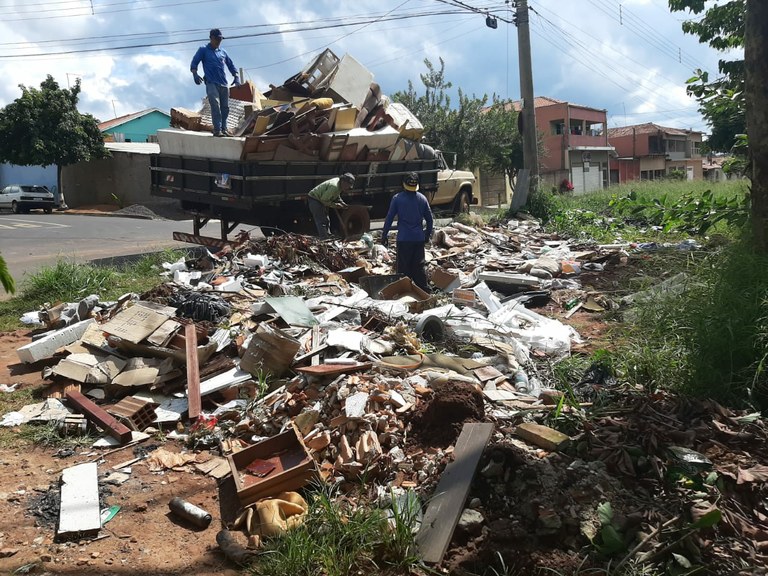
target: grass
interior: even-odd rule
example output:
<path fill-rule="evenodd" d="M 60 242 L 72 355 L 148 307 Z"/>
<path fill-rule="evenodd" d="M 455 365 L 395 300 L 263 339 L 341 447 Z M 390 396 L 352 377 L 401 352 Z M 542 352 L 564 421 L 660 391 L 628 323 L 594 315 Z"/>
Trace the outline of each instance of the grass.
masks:
<path fill-rule="evenodd" d="M 308 499 L 309 510 L 304 523 L 281 537 L 268 541 L 263 552 L 249 569 L 251 574 L 258 575 L 290 574 L 294 576 L 345 576 L 349 574 L 372 574 L 393 575 L 408 574 L 418 567 L 413 534 L 414 507 L 406 505 L 399 507 L 395 504 L 392 509 L 392 519 L 388 521 L 385 510 L 362 506 L 353 506 L 345 500 L 336 499 L 333 488 L 318 486 Z"/>
<path fill-rule="evenodd" d="M 636 317 L 627 325 L 627 334 L 631 345 L 624 350 L 624 372 L 629 380 L 650 389 L 658 387 L 674 389 L 692 395 L 712 398 L 731 404 L 768 407 L 768 375 L 765 370 L 768 353 L 768 255 L 757 254 L 746 239 L 739 239 L 689 267 L 687 271 L 690 275 L 681 294 L 662 294 L 638 306 Z"/>
<path fill-rule="evenodd" d="M 623 380 L 651 391 L 661 388 L 701 397 L 712 398 L 731 405 L 749 405 L 768 409 L 768 257 L 753 250 L 744 229 L 735 224 L 722 221 L 709 230 L 710 236 L 696 239 L 708 249 L 695 252 L 674 251 L 644 254 L 648 264 L 635 278 L 626 277 L 620 291 L 640 292 L 679 272 L 687 274 L 680 291 L 657 294 L 634 305 L 630 314 L 625 314 L 614 338 L 615 344 L 611 352 L 615 369 Z M 639 183 L 581 196 L 566 196 L 540 192 L 533 196 L 529 209 L 548 222 L 548 227 L 566 236 L 604 242 L 653 241 L 674 243 L 690 234 L 678 232 L 667 232 L 635 218 L 630 206 L 610 206 L 610 198 L 635 192 L 638 203 L 649 205 L 659 199 L 664 206 L 691 193 L 700 194 L 711 188 L 716 196 L 732 198 L 747 193 L 747 182 L 733 181 L 714 185 L 708 182 L 663 181 Z M 572 360 L 555 367 L 553 376 L 559 384 L 571 380 L 582 367 L 580 361 Z"/>
<path fill-rule="evenodd" d="M 699 195 L 711 189 L 716 197 L 743 197 L 748 191 L 746 181 L 731 181 L 715 184 L 704 181 L 671 181 L 638 182 L 628 185 L 614 186 L 608 189 L 581 195 L 564 194 L 554 194 L 548 191 L 540 191 L 531 195 L 527 208 L 531 213 L 548 224 L 548 228 L 564 236 L 585 240 L 594 240 L 601 243 L 659 241 L 676 241 L 690 236 L 685 232 L 665 233 L 631 212 L 628 208 L 610 205 L 613 199 L 627 196 L 633 191 L 637 196 L 637 203 L 652 205 L 656 200 L 668 205 L 682 199 L 688 194 Z M 727 225 L 719 225 L 713 230 L 726 233 Z"/>
<path fill-rule="evenodd" d="M 161 263 L 177 261 L 185 253 L 177 250 L 167 250 L 161 252 L 147 254 L 135 262 L 112 266 L 100 266 L 78 263 L 72 260 L 62 259 L 26 278 L 18 289 L 18 295 L 10 300 L 0 302 L 0 331 L 14 330 L 20 327 L 19 318 L 23 313 L 39 309 L 44 303 L 75 302 L 90 294 L 98 294 L 102 300 L 110 300 L 128 292 L 143 292 L 161 283 L 163 279 L 158 274 L 162 272 Z"/>

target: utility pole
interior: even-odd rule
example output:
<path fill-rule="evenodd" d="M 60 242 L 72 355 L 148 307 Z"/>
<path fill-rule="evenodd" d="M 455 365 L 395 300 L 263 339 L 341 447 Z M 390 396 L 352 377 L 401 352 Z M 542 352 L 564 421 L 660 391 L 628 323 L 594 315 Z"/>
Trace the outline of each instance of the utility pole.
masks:
<path fill-rule="evenodd" d="M 538 164 L 535 111 L 529 21 L 528 0 L 516 0 L 516 23 L 518 34 L 519 67 L 521 90 L 523 105 L 522 111 L 524 166 L 529 172 L 530 181 L 534 187 L 538 184 L 539 169 Z"/>

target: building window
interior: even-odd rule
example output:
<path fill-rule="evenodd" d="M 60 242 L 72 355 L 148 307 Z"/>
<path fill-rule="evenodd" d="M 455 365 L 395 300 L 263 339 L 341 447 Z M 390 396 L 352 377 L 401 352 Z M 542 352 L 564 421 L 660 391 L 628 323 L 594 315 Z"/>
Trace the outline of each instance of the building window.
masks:
<path fill-rule="evenodd" d="M 640 174 L 640 179 L 643 180 L 649 180 L 649 171 L 641 171 Z"/>
<path fill-rule="evenodd" d="M 582 121 L 578 120 L 571 120 L 570 125 L 570 133 L 574 135 L 583 135 L 583 125 Z"/>
<path fill-rule="evenodd" d="M 664 152 L 662 140 L 659 136 L 649 136 L 649 154 L 661 154 Z"/>
<path fill-rule="evenodd" d="M 604 124 L 601 122 L 586 122 L 586 135 L 595 137 L 599 137 L 604 135 Z"/>
<path fill-rule="evenodd" d="M 671 153 L 686 153 L 686 140 L 673 140 L 671 139 L 666 141 L 666 152 Z"/>
<path fill-rule="evenodd" d="M 550 123 L 551 135 L 560 135 L 564 133 L 565 126 L 564 122 L 561 118 L 560 120 L 551 121 Z"/>

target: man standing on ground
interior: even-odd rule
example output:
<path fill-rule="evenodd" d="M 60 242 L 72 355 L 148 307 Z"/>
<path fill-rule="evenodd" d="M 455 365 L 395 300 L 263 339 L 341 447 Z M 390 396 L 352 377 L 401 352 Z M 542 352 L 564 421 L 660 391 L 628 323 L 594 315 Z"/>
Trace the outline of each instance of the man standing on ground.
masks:
<path fill-rule="evenodd" d="M 215 28 L 210 31 L 210 42 L 206 45 L 199 48 L 192 59 L 191 70 L 195 83 L 199 85 L 205 82 L 207 97 L 210 103 L 214 134 L 218 137 L 231 135 L 227 129 L 229 90 L 225 69 L 225 65 L 234 77 L 233 85 L 237 86 L 240 82 L 236 68 L 225 50 L 221 49 L 220 45 L 223 38 L 221 31 Z M 200 77 L 197 72 L 198 66 L 202 61 L 204 78 Z"/>
<path fill-rule="evenodd" d="M 347 206 L 341 198 L 341 194 L 349 192 L 354 185 L 355 181 L 354 175 L 350 173 L 344 173 L 339 177 L 328 180 L 320 184 L 311 190 L 308 194 L 308 204 L 316 226 L 318 234 L 321 239 L 326 239 L 330 237 L 329 208 L 345 209 Z"/>
<path fill-rule="evenodd" d="M 414 283 L 425 291 L 429 291 L 425 268 L 425 244 L 430 241 L 433 230 L 433 217 L 429 203 L 424 195 L 419 192 L 419 178 L 416 172 L 405 175 L 403 182 L 404 190 L 395 195 L 392 199 L 382 232 L 382 243 L 386 246 L 388 242 L 388 235 L 395 217 L 398 221 L 396 269 L 398 273 L 408 276 Z M 422 226 L 426 221 L 426 231 Z"/>

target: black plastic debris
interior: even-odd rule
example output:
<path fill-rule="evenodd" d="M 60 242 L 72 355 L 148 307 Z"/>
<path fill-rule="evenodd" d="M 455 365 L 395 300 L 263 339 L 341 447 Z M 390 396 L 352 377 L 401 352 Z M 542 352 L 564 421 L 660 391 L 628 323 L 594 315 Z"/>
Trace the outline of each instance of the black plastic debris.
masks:
<path fill-rule="evenodd" d="M 229 304 L 219 296 L 213 294 L 196 292 L 184 292 L 175 295 L 170 298 L 169 304 L 177 308 L 177 312 L 181 317 L 188 318 L 198 321 L 209 321 L 217 324 L 222 320 L 231 316 L 231 308 Z"/>

